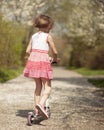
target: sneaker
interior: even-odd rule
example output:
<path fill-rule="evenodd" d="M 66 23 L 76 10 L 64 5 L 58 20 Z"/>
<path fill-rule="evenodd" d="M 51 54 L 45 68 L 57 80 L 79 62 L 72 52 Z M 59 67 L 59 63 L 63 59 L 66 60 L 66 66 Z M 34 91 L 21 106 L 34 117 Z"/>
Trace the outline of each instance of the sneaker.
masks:
<path fill-rule="evenodd" d="M 39 104 L 37 104 L 36 107 L 39 111 L 39 112 L 42 116 L 44 119 L 48 119 L 49 117 L 47 113 L 43 107 Z"/>

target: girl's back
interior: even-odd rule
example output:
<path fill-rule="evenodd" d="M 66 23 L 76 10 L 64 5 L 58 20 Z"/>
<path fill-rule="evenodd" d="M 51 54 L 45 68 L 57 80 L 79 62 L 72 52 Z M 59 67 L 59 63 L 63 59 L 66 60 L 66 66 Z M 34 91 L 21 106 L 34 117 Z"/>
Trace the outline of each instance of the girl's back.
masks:
<path fill-rule="evenodd" d="M 32 49 L 46 50 L 47 52 L 49 50 L 49 46 L 47 40 L 49 34 L 41 31 L 39 32 L 38 32 L 33 35 L 32 36 Z"/>

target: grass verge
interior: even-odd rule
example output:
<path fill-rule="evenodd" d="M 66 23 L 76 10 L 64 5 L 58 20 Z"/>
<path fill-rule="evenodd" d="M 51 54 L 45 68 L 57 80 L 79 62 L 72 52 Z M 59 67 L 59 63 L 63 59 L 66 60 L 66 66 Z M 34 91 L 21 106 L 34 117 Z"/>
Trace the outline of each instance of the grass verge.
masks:
<path fill-rule="evenodd" d="M 85 68 L 71 68 L 71 70 L 73 70 L 85 76 L 98 76 L 99 77 L 100 75 L 104 75 L 104 70 L 93 70 Z M 89 81 L 87 82 L 89 82 L 96 86 L 96 87 L 103 88 L 104 88 L 104 78 L 100 79 L 102 78 L 96 78 L 97 79 L 93 78 L 95 79 L 92 78 L 87 80 Z"/>
<path fill-rule="evenodd" d="M 102 88 L 104 88 L 104 79 L 88 79 L 88 81 L 97 87 Z"/>
<path fill-rule="evenodd" d="M 18 76 L 22 73 L 23 69 L 21 66 L 20 68 L 16 69 L 8 69 L 0 68 L 0 82 L 3 83 Z"/>
<path fill-rule="evenodd" d="M 71 70 L 73 70 L 83 75 L 90 76 L 100 75 L 104 75 L 104 70 L 93 70 L 85 68 L 73 68 L 72 66 Z"/>

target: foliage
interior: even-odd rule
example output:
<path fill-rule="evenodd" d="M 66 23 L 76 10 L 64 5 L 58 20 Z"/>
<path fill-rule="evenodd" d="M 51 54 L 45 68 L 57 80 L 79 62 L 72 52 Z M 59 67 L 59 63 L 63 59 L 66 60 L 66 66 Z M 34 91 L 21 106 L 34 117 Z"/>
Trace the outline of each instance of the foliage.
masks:
<path fill-rule="evenodd" d="M 104 79 L 88 79 L 89 82 L 96 86 L 100 88 L 104 88 Z"/>
<path fill-rule="evenodd" d="M 22 52 L 24 47 L 23 46 L 23 41 L 25 34 L 26 36 L 25 29 L 22 25 L 8 21 L 4 21 L 2 18 L 2 15 L 0 15 L 0 82 L 4 82 L 17 76 L 22 72 L 21 69 L 19 69 L 22 64 L 21 55 L 22 57 Z"/>
<path fill-rule="evenodd" d="M 2 83 L 7 81 L 20 75 L 23 69 L 21 68 L 16 69 L 18 70 L 12 69 L 8 69 L 0 68 L 0 82 Z"/>
<path fill-rule="evenodd" d="M 8 11 L 13 10 L 12 13 L 13 17 L 10 18 L 13 19 L 18 23 L 23 23 L 23 21 L 26 25 L 26 18 L 27 18 L 27 22 L 30 22 L 28 20 L 33 19 L 33 16 L 35 16 L 40 13 L 43 13 L 48 15 L 52 17 L 55 21 L 55 25 L 53 31 L 55 35 L 56 40 L 55 41 L 58 48 L 59 55 L 61 59 L 60 64 L 61 65 L 80 67 L 87 67 L 93 69 L 103 69 L 104 67 L 104 63 L 102 59 L 104 50 L 103 42 L 104 40 L 104 14 L 103 16 L 104 8 L 104 4 L 103 0 L 72 0 L 63 0 L 65 1 L 59 0 L 49 0 L 51 1 L 45 0 L 31 0 L 33 1 L 24 0 L 21 2 L 19 2 L 11 0 L 11 2 L 7 1 L 1 2 L 1 8 L 5 8 L 4 13 L 6 9 L 6 5 L 8 5 Z M 31 32 L 33 32 L 33 27 L 30 27 L 30 30 L 28 30 L 28 36 L 25 36 L 24 42 L 23 47 L 24 45 L 24 49 L 22 53 L 22 61 L 23 59 L 27 42 L 30 37 Z M 11 53 L 9 52 L 8 54 L 10 58 Z M 30 3 L 34 3 L 34 7 L 32 4 Z M 24 5 L 23 9 L 21 7 Z M 26 10 L 28 10 L 28 14 L 27 12 Z M 20 63 L 17 64 L 21 64 L 21 61 Z M 67 40 L 62 40 L 65 39 Z M 9 65 L 9 60 L 8 63 Z"/>
<path fill-rule="evenodd" d="M 77 43 L 78 44 L 74 45 L 73 50 L 71 54 L 72 59 L 70 61 L 70 66 L 81 67 L 85 67 L 91 69 L 104 69 L 104 59 L 103 61 L 104 53 L 104 45 L 100 45 L 95 47 L 90 47 L 83 44 L 83 40 L 82 43 L 80 38 L 79 41 L 76 37 L 76 41 Z"/>
<path fill-rule="evenodd" d="M 25 34 L 25 30 L 24 27 L 18 24 L 11 22 L 2 20 L 2 16 L 0 16 L 0 66 L 4 68 L 12 68 L 20 66 L 22 64 L 21 57 L 22 52 L 23 48 L 23 43 L 22 45 L 23 39 L 24 37 L 26 33 Z"/>
<path fill-rule="evenodd" d="M 63 38 L 67 38 L 68 42 L 67 41 L 67 47 L 68 47 L 65 52 L 64 51 L 66 47 L 66 46 L 64 46 L 62 47 L 64 54 L 66 52 L 65 57 L 63 57 L 63 53 L 60 55 L 63 61 L 64 61 L 65 61 L 64 58 L 68 61 L 67 63 L 69 63 L 69 66 L 73 65 L 76 67 L 87 67 L 93 69 L 102 69 L 104 65 L 103 61 L 99 62 L 98 63 L 99 59 L 102 59 L 104 49 L 103 45 L 104 37 L 104 26 L 103 22 L 104 16 L 103 14 L 104 4 L 98 0 L 86 0 L 88 1 L 82 0 L 75 0 L 71 1 L 63 0 L 65 1 L 53 0 L 49 1 L 51 2 L 47 2 L 47 8 L 45 9 L 44 10 L 45 13 L 52 16 L 55 20 L 55 27 L 54 31 L 56 32 L 56 35 L 59 35 L 58 38 L 61 34 L 61 38 L 64 34 L 65 37 Z M 102 51 L 100 52 L 101 49 L 98 48 L 102 47 Z M 98 64 L 95 66 L 94 62 Z M 70 50 L 70 47 L 72 51 L 68 51 Z M 97 56 L 98 58 L 93 58 Z M 92 59 L 91 57 L 92 54 Z M 63 63 L 64 66 L 64 62 L 63 62 Z M 73 47 L 73 51 L 72 49 Z"/>
<path fill-rule="evenodd" d="M 104 59 L 103 61 L 104 55 L 104 45 L 103 45 L 99 47 L 98 47 L 94 49 L 93 49 L 88 53 L 87 54 L 85 65 L 85 67 L 92 69 L 104 69 Z"/>
<path fill-rule="evenodd" d="M 90 76 L 100 75 L 104 75 L 104 70 L 94 70 L 86 68 L 80 68 L 70 67 L 69 69 L 73 70 L 83 75 Z"/>
<path fill-rule="evenodd" d="M 69 65 L 69 60 L 68 60 L 70 57 L 71 47 L 68 43 L 67 39 L 66 39 L 62 37 L 61 38 L 57 36 L 58 37 L 54 37 L 55 46 L 56 46 L 58 53 L 58 57 L 61 58 L 59 63 L 58 64 L 58 65 L 62 65 L 67 66 Z M 69 46 L 70 46 L 70 47 L 69 48 Z M 68 53 L 69 53 L 69 54 L 68 55 Z"/>

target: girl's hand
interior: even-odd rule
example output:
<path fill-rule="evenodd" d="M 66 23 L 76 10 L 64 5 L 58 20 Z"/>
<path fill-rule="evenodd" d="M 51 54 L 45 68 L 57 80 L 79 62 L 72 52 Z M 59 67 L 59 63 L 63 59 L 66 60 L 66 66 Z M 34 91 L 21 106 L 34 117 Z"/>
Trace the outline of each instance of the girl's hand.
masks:
<path fill-rule="evenodd" d="M 50 59 L 51 64 L 55 64 L 56 63 L 57 64 L 60 60 L 60 58 L 55 59 L 51 57 L 49 57 Z"/>
<path fill-rule="evenodd" d="M 51 57 L 49 57 L 50 62 L 52 63 L 53 62 L 53 58 Z"/>
<path fill-rule="evenodd" d="M 56 58 L 58 59 L 53 59 L 54 64 L 55 63 L 58 63 L 60 60 L 60 58 Z"/>

